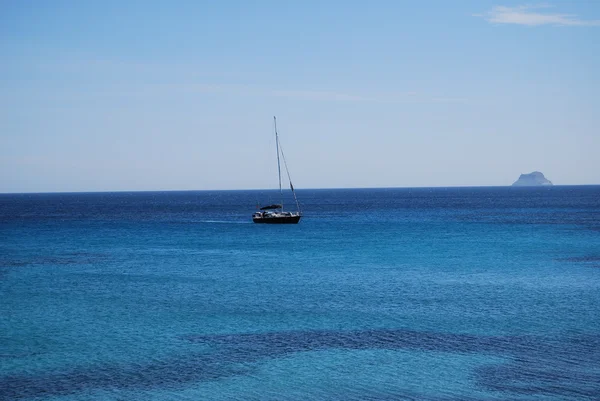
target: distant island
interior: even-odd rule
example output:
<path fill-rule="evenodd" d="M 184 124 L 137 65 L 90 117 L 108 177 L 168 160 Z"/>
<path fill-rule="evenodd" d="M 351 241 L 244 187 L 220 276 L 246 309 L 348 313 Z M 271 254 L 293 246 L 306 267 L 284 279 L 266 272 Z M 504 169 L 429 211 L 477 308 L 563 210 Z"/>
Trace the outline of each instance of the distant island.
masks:
<path fill-rule="evenodd" d="M 543 173 L 536 171 L 528 174 L 521 174 L 518 180 L 513 183 L 512 186 L 549 186 L 553 185 L 551 181 L 547 180 L 543 174 Z"/>

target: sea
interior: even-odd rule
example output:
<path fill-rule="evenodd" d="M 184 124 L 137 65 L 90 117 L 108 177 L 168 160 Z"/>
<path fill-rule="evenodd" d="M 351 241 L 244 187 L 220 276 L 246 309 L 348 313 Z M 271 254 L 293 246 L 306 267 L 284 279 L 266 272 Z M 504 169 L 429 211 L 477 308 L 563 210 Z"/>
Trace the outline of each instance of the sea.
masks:
<path fill-rule="evenodd" d="M 298 225 L 252 224 L 251 216 L 258 204 L 278 201 L 279 193 L 271 190 L 13 194 L 0 194 L 0 400 L 581 400 L 600 400 L 600 186 L 555 186 L 551 187 L 404 188 L 296 190 L 304 216 Z M 294 210 L 296 205 L 286 198 L 284 207 Z"/>

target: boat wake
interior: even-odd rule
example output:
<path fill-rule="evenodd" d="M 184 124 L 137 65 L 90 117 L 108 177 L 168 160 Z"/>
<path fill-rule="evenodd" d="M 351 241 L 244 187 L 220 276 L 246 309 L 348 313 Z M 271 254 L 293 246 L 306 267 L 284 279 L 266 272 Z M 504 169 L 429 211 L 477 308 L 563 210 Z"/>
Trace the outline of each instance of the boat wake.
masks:
<path fill-rule="evenodd" d="M 253 222 L 249 221 L 236 221 L 218 220 L 200 220 L 196 221 L 192 221 L 192 223 L 196 223 L 215 224 L 250 224 Z"/>

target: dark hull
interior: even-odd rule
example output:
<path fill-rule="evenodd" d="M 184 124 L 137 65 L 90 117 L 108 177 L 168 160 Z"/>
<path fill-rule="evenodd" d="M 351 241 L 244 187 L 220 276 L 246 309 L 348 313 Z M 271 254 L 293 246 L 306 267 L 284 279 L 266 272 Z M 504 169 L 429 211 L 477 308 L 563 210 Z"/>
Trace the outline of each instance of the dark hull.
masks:
<path fill-rule="evenodd" d="M 301 216 L 283 216 L 281 217 L 269 217 L 253 218 L 253 222 L 255 223 L 268 224 L 297 224 L 300 220 Z"/>

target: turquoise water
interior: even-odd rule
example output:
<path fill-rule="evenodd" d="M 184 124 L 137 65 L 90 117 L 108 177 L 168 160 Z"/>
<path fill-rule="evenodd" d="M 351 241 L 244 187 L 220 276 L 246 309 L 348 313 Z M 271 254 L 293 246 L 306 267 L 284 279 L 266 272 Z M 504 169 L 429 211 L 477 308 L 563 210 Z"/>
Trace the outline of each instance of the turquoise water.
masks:
<path fill-rule="evenodd" d="M 288 226 L 255 225 L 250 221 L 257 199 L 266 202 L 278 195 L 268 191 L 226 191 L 0 195 L 0 400 L 199 400 L 411 399 L 536 400 L 600 399 L 600 186 L 591 187 L 309 190 L 297 191 L 305 212 L 301 224 Z"/>

